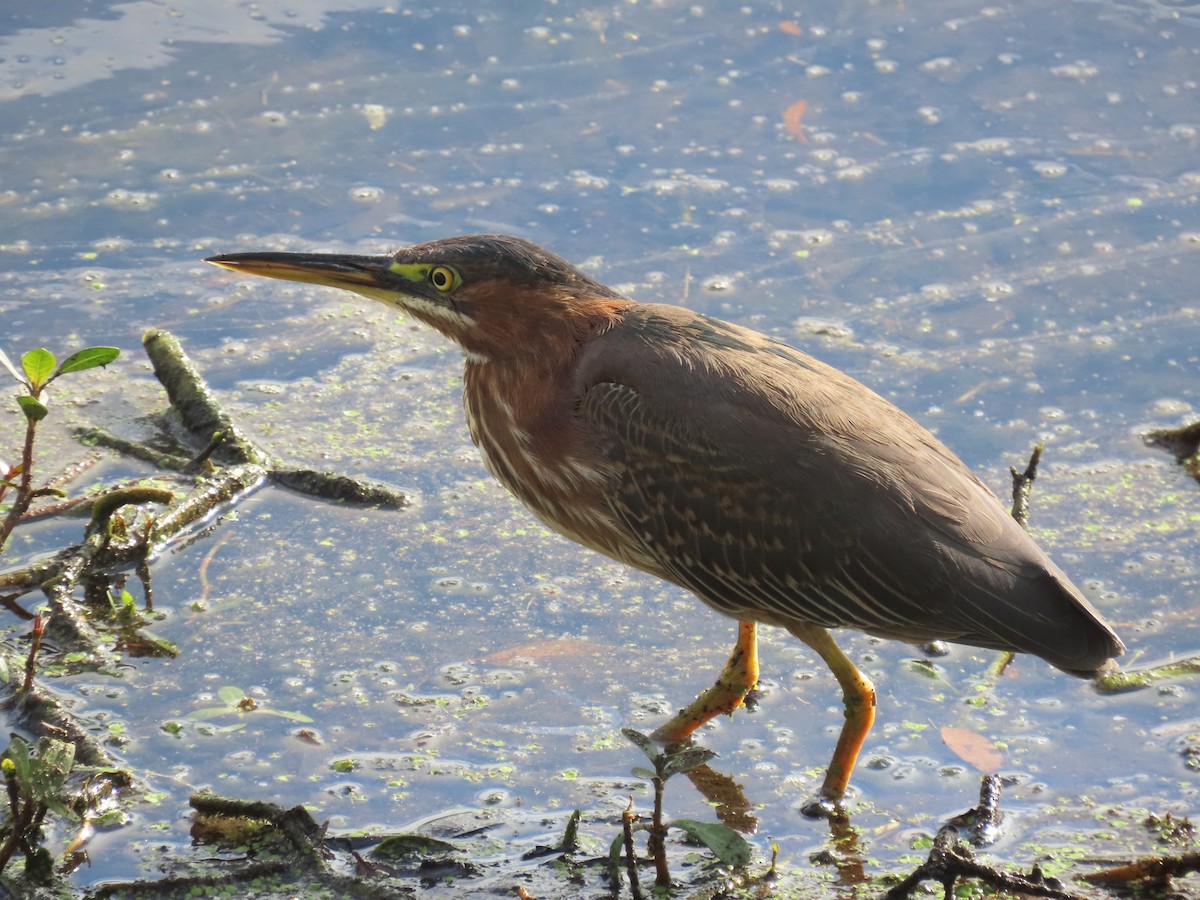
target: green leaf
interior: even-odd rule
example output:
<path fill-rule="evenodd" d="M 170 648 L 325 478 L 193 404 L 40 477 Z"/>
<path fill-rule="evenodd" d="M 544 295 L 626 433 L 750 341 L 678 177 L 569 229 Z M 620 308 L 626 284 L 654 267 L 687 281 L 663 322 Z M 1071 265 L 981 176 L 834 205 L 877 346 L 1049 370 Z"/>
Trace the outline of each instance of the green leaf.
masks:
<path fill-rule="evenodd" d="M 119 348 L 111 347 L 90 347 L 76 352 L 63 361 L 56 371 L 55 376 L 76 372 L 107 365 L 116 359 L 120 353 Z"/>
<path fill-rule="evenodd" d="M 641 749 L 644 754 L 653 762 L 657 763 L 658 758 L 661 753 L 660 747 L 649 737 L 631 728 L 622 728 L 621 733 L 629 740 Z"/>
<path fill-rule="evenodd" d="M 607 869 L 613 884 L 617 885 L 621 884 L 620 875 L 623 868 L 622 863 L 624 856 L 624 829 L 622 828 L 611 843 L 607 860 Z M 632 834 L 647 830 L 646 824 L 641 822 L 632 822 L 631 827 Z"/>
<path fill-rule="evenodd" d="M 195 721 L 205 721 L 229 715 L 237 709 L 235 707 L 225 706 L 218 707 L 209 707 L 196 710 L 187 713 L 186 718 Z M 238 724 L 237 728 L 244 727 Z"/>
<path fill-rule="evenodd" d="M 218 697 L 225 703 L 232 707 L 236 707 L 247 696 L 243 690 L 234 686 L 223 686 L 218 691 Z"/>
<path fill-rule="evenodd" d="M 211 719 L 220 719 L 222 715 L 228 715 L 234 711 L 234 707 L 204 707 L 204 709 L 193 709 L 192 712 L 187 714 L 186 718 L 198 722 L 205 722 Z"/>
<path fill-rule="evenodd" d="M 610 880 L 613 885 L 621 885 L 620 875 L 622 868 L 621 864 L 622 860 L 624 844 L 624 832 L 619 832 L 610 845 L 607 863 L 607 867 Z"/>
<path fill-rule="evenodd" d="M 652 780 L 656 777 L 656 773 L 642 766 L 633 766 L 630 773 L 636 777 L 647 780 Z"/>
<path fill-rule="evenodd" d="M 53 855 L 44 847 L 40 847 L 26 857 L 24 873 L 26 878 L 34 884 L 45 885 L 50 883 L 54 876 L 54 868 L 55 860 Z"/>
<path fill-rule="evenodd" d="M 306 715 L 298 712 L 260 708 L 255 711 L 265 715 L 280 717 L 288 720 L 304 724 L 314 722 L 314 720 Z"/>
<path fill-rule="evenodd" d="M 17 397 L 17 401 L 23 412 L 26 418 L 30 422 L 36 422 L 45 418 L 48 414 L 48 410 L 46 406 L 30 395 L 22 395 Z"/>
<path fill-rule="evenodd" d="M 61 741 L 53 739 L 45 739 L 40 749 L 40 755 L 43 761 L 61 771 L 64 776 L 72 770 L 74 766 L 76 747 L 74 743 Z"/>
<path fill-rule="evenodd" d="M 561 848 L 564 852 L 570 852 L 578 849 L 578 830 L 582 815 L 581 810 L 577 808 L 572 813 L 568 820 L 564 833 Z"/>
<path fill-rule="evenodd" d="M 80 815 L 72 809 L 68 804 L 58 797 L 47 797 L 43 799 L 43 803 L 48 809 L 69 822 L 80 822 Z"/>
<path fill-rule="evenodd" d="M 23 789 L 27 790 L 30 772 L 30 757 L 28 743 L 18 736 L 13 734 L 4 756 L 14 764 L 12 774 Z"/>
<path fill-rule="evenodd" d="M 179 655 L 179 649 L 177 644 L 145 628 L 136 630 L 136 635 L 126 637 L 126 653 L 136 651 L 137 655 L 141 656 L 173 658 Z M 136 607 L 130 607 L 128 613 L 122 613 L 123 616 L 127 615 L 131 620 L 136 620 Z"/>
<path fill-rule="evenodd" d="M 751 848 L 744 838 L 734 830 L 722 824 L 701 822 L 694 820 L 683 819 L 671 821 L 671 825 L 682 830 L 695 840 L 707 847 L 724 864 L 737 867 L 743 867 L 749 864 L 751 857 Z"/>
<path fill-rule="evenodd" d="M 48 382 L 55 370 L 56 360 L 55 356 L 44 348 L 37 348 L 24 354 L 21 359 L 23 369 L 28 379 L 28 383 L 31 389 L 35 393 Z"/>
<path fill-rule="evenodd" d="M 58 798 L 59 793 L 74 764 L 75 745 L 51 739 L 43 739 L 39 744 L 39 756 L 31 761 L 29 787 L 34 800 L 43 805 L 49 805 Z"/>

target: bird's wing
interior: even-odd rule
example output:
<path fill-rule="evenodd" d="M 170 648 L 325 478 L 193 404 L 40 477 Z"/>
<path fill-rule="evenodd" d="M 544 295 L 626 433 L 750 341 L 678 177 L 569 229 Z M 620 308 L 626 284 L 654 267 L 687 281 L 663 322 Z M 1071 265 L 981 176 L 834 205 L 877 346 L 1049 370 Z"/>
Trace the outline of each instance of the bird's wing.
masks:
<path fill-rule="evenodd" d="M 657 561 L 657 573 L 687 587 L 727 615 L 787 626 L 790 621 L 853 627 L 875 634 L 914 641 L 938 638 L 1036 653 L 1067 669 L 1091 669 L 1111 655 L 1095 636 L 1097 617 L 980 482 L 926 430 L 853 379 L 798 352 L 747 331 L 669 307 L 643 307 L 635 327 L 615 330 L 603 351 L 580 360 L 578 402 L 612 477 L 609 504 L 643 554 Z"/>

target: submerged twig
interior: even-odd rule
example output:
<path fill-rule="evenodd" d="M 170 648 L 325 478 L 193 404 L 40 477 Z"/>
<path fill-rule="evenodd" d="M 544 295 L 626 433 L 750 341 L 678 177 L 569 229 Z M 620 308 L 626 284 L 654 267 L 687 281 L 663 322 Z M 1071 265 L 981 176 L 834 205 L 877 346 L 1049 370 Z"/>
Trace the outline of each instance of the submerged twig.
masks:
<path fill-rule="evenodd" d="M 1014 467 L 1010 468 L 1013 483 L 1012 488 L 1013 503 L 1011 513 L 1014 519 L 1024 528 L 1028 527 L 1029 510 L 1030 498 L 1044 446 L 1040 443 L 1034 447 L 1025 470 L 1020 472 Z"/>
<path fill-rule="evenodd" d="M 197 486 L 188 494 L 155 519 L 150 533 L 149 542 L 153 553 L 159 552 L 164 545 L 177 537 L 187 528 L 206 519 L 219 509 L 242 499 L 262 484 L 267 476 L 267 470 L 256 464 L 248 463 L 224 468 L 198 481 Z"/>
<path fill-rule="evenodd" d="M 207 441 L 221 434 L 221 445 L 214 453 L 215 458 L 230 464 L 249 463 L 270 467 L 270 459 L 242 430 L 218 401 L 198 370 L 186 355 L 178 339 L 168 331 L 150 328 L 143 336 L 143 345 L 153 365 L 155 374 L 166 390 L 172 406 L 178 411 L 186 427 L 194 434 Z"/>
<path fill-rule="evenodd" d="M 988 846 L 996 841 L 999 835 L 1002 816 L 999 809 L 1002 786 L 1002 780 L 997 774 L 987 774 L 981 780 L 979 805 L 976 807 L 971 840 L 972 844 L 978 847 Z"/>
<path fill-rule="evenodd" d="M 890 889 L 884 896 L 885 900 L 899 900 L 906 897 L 923 881 L 936 881 L 942 884 L 947 900 L 954 896 L 954 886 L 959 879 L 972 878 L 997 889 L 1024 896 L 1052 898 L 1052 900 L 1085 900 L 1079 895 L 1065 890 L 1054 880 L 1046 880 L 1036 865 L 1028 876 L 1003 872 L 977 861 L 969 845 L 959 839 L 957 830 L 952 826 L 946 826 L 939 831 L 926 861 L 901 882 Z"/>
<path fill-rule="evenodd" d="M 1200 851 L 1170 857 L 1154 856 L 1141 858 L 1130 863 L 1091 873 L 1078 876 L 1080 880 L 1098 884 L 1127 884 L 1135 882 L 1144 882 L 1159 886 L 1166 885 L 1173 878 L 1193 873 L 1200 872 Z"/>
<path fill-rule="evenodd" d="M 189 803 L 197 812 L 206 815 L 215 815 L 248 819 L 258 819 L 266 821 L 287 837 L 294 849 L 307 856 L 314 853 L 322 841 L 325 829 L 313 819 L 310 813 L 301 805 L 287 809 L 269 802 L 239 800 L 208 793 L 197 793 L 190 796 Z"/>
<path fill-rule="evenodd" d="M 1200 674 L 1200 655 L 1186 658 L 1132 671 L 1123 671 L 1117 670 L 1101 674 L 1095 681 L 1096 688 L 1103 693 L 1114 694 L 1142 690 L 1161 680 L 1180 676 Z"/>
<path fill-rule="evenodd" d="M 1160 429 L 1149 432 L 1145 437 L 1146 443 L 1166 450 L 1174 455 L 1178 463 L 1194 478 L 1200 481 L 1200 421 L 1178 428 Z"/>
<path fill-rule="evenodd" d="M 56 640 L 71 647 L 84 647 L 94 654 L 107 655 L 107 645 L 73 597 L 79 583 L 143 565 L 194 525 L 212 516 L 225 505 L 235 502 L 259 486 L 267 478 L 264 468 L 250 464 L 224 468 L 198 481 L 193 489 L 181 498 L 165 489 L 151 487 L 125 488 L 100 497 L 93 506 L 93 515 L 83 541 L 0 577 L 0 586 L 21 589 L 21 593 L 40 587 L 49 602 L 51 614 L 50 626 Z M 141 528 L 126 529 L 123 519 L 119 527 L 114 517 L 125 507 L 135 506 L 144 513 L 145 504 L 168 505 L 160 514 L 146 513 Z"/>
<path fill-rule="evenodd" d="M 158 450 L 140 442 L 131 440 L 114 435 L 102 428 L 95 426 L 74 429 L 75 438 L 88 445 L 98 446 L 115 451 L 125 456 L 147 462 L 163 470 L 181 472 L 186 470 L 193 458 L 184 454 Z"/>
<path fill-rule="evenodd" d="M 286 466 L 250 438 L 217 399 L 176 338 L 168 332 L 152 328 L 144 334 L 143 343 L 154 365 L 155 374 L 163 384 L 186 430 L 207 444 L 191 464 L 211 458 L 227 464 L 251 464 L 263 467 L 274 482 L 306 494 L 336 501 L 393 508 L 406 508 L 411 501 L 404 493 L 388 487 L 339 474 Z"/>
<path fill-rule="evenodd" d="M 623 842 L 625 854 L 626 869 L 630 882 L 631 895 L 636 900 L 642 900 L 637 864 L 636 846 L 634 841 L 633 830 L 636 815 L 633 811 L 633 797 L 630 796 L 628 805 L 622 813 Z"/>
<path fill-rule="evenodd" d="M 339 474 L 324 472 L 303 468 L 277 467 L 270 472 L 272 481 L 299 492 L 332 500 L 395 509 L 410 507 L 411 502 L 407 495 L 390 487 Z"/>
<path fill-rule="evenodd" d="M 122 768 L 89 730 L 80 725 L 55 694 L 39 685 L 36 680 L 29 688 L 20 688 L 10 680 L 0 679 L 0 708 L 15 712 L 17 721 L 35 735 L 44 735 L 74 744 L 76 761 L 88 766 L 116 771 Z M 12 656 L 2 655 L 0 662 L 10 673 L 19 671 L 23 662 Z M 123 773 L 123 779 L 132 780 L 128 773 Z M 137 786 L 137 790 L 146 790 L 145 786 Z"/>

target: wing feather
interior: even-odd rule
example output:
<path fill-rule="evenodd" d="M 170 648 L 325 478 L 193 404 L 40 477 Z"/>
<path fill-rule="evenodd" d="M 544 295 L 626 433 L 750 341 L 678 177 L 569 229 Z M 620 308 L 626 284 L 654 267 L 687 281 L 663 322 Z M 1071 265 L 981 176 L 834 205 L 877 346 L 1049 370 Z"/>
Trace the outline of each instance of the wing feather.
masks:
<path fill-rule="evenodd" d="M 1091 672 L 1121 650 L 1120 642 L 1086 601 L 971 472 L 926 430 L 858 382 L 796 351 L 747 331 L 671 307 L 638 306 L 633 328 L 615 329 L 579 365 L 578 404 L 611 476 L 607 495 L 613 513 L 657 573 L 691 590 L 725 615 L 783 625 L 798 623 L 854 627 L 873 634 L 914 641 L 941 639 L 1034 653 L 1069 671 Z"/>

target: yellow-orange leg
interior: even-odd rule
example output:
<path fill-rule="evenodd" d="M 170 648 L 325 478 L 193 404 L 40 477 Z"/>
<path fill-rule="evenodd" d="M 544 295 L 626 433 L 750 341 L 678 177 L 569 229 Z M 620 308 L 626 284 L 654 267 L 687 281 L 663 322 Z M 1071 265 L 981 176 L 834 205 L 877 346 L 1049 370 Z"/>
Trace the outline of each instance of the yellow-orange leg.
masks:
<path fill-rule="evenodd" d="M 731 714 L 742 705 L 744 698 L 758 682 L 759 672 L 756 622 L 739 621 L 737 641 L 730 657 L 713 686 L 707 689 L 673 718 L 653 732 L 652 739 L 667 745 L 680 743 L 701 726 L 721 714 Z"/>
<path fill-rule="evenodd" d="M 876 693 L 872 683 L 841 650 L 824 627 L 806 624 L 789 626 L 789 631 L 819 654 L 836 677 L 842 689 L 845 709 L 845 720 L 820 792 L 823 800 L 835 805 L 840 804 L 859 754 L 874 721 L 876 708 Z M 805 812 L 820 813 L 820 809 L 805 808 Z"/>

